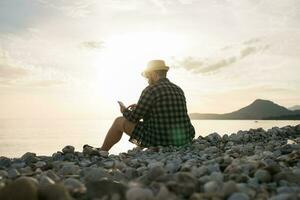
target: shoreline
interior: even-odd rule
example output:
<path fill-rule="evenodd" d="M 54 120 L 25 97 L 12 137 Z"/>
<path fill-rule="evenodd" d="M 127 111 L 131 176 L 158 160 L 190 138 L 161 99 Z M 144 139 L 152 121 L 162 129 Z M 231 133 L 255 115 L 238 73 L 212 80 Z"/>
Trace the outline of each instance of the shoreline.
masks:
<path fill-rule="evenodd" d="M 50 156 L 41 156 L 28 152 L 19 158 L 0 157 L 0 199 L 37 199 L 85 199 L 155 199 L 159 200 L 176 199 L 231 199 L 295 199 L 300 198 L 300 124 L 294 126 L 274 127 L 266 131 L 262 128 L 252 129 L 222 136 L 216 133 L 212 133 L 207 136 L 195 138 L 192 145 L 179 148 L 171 147 L 160 147 L 156 152 L 152 149 L 141 150 L 136 148 L 123 152 L 118 155 L 102 152 L 101 155 L 91 149 L 84 149 L 80 152 L 71 146 L 67 146 Z M 60 195 L 54 198 L 54 194 Z"/>

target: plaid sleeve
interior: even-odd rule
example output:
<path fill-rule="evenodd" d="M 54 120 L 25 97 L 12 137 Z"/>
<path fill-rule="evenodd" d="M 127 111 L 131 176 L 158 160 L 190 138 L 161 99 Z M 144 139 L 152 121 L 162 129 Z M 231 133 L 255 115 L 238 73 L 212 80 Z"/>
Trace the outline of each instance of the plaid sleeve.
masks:
<path fill-rule="evenodd" d="M 153 103 L 154 97 L 153 93 L 150 86 L 148 86 L 143 90 L 141 95 L 139 99 L 135 109 L 131 111 L 132 110 L 127 109 L 123 112 L 123 116 L 130 121 L 136 123 L 146 115 L 149 111 Z"/>

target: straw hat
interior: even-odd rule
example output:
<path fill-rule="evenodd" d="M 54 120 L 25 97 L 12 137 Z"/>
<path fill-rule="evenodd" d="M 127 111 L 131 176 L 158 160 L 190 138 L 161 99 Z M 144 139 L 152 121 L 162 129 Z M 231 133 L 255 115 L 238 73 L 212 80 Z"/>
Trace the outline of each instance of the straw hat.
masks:
<path fill-rule="evenodd" d="M 142 76 L 146 77 L 147 72 L 159 70 L 167 70 L 168 72 L 169 68 L 170 67 L 166 66 L 166 65 L 164 61 L 165 60 L 152 60 L 148 62 L 147 67 L 142 73 Z"/>

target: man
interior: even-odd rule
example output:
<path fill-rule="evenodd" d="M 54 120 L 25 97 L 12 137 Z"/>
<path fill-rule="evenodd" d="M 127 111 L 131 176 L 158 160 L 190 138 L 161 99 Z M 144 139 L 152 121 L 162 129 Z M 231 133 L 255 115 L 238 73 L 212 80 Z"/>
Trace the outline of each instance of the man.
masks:
<path fill-rule="evenodd" d="M 108 132 L 100 150 L 105 151 L 109 151 L 113 145 L 117 143 L 121 139 L 123 132 L 124 132 L 130 136 L 129 141 L 139 146 L 144 147 L 167 146 L 181 146 L 190 143 L 195 135 L 195 130 L 191 122 L 187 112 L 186 101 L 184 93 L 181 88 L 170 81 L 166 76 L 169 69 L 163 60 L 151 60 L 148 64 L 146 70 L 143 71 L 142 76 L 148 79 L 149 84 L 143 91 L 137 103 L 126 108 L 124 105 L 120 105 L 120 110 L 123 116 L 117 117 Z"/>

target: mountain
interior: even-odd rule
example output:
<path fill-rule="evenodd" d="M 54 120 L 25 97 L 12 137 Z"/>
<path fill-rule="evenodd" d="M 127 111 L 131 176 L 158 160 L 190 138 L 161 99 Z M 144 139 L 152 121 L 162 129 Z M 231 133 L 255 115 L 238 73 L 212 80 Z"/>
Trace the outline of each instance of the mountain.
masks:
<path fill-rule="evenodd" d="M 287 108 L 290 110 L 300 110 L 300 105 L 296 105 L 294 106 Z"/>
<path fill-rule="evenodd" d="M 221 114 L 205 113 L 190 113 L 189 115 L 191 119 L 252 119 L 256 120 L 259 119 L 263 119 L 275 117 L 279 118 L 284 115 L 284 119 L 287 119 L 291 117 L 295 119 L 295 115 L 300 115 L 300 110 L 292 111 L 269 100 L 257 99 L 249 105 L 233 112 Z"/>

